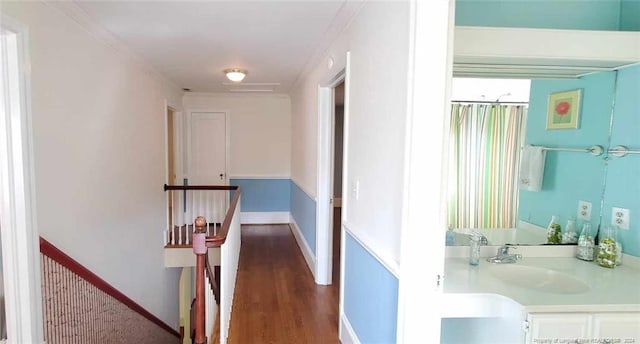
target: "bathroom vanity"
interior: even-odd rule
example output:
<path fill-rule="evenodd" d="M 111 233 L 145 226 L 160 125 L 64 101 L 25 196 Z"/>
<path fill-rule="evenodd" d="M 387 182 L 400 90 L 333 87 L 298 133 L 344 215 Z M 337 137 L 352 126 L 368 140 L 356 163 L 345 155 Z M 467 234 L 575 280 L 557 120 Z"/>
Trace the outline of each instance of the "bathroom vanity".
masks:
<path fill-rule="evenodd" d="M 446 306 L 443 310 L 442 343 L 640 343 L 640 265 L 637 257 L 625 256 L 622 265 L 612 269 L 603 268 L 592 262 L 587 262 L 572 258 L 576 247 L 556 247 L 550 250 L 521 246 L 516 249 L 524 258 L 512 264 L 494 264 L 482 259 L 477 267 L 469 265 L 463 251 L 451 248 L 445 261 L 444 296 Z M 486 257 L 494 254 L 495 247 L 483 247 L 482 255 Z"/>

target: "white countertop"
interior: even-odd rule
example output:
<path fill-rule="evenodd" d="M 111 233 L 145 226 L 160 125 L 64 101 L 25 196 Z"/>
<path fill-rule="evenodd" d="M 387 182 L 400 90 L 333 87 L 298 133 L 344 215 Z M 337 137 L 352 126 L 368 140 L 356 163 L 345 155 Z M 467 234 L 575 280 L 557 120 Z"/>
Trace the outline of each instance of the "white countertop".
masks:
<path fill-rule="evenodd" d="M 470 266 L 466 257 L 448 257 L 445 261 L 444 298 L 449 307 L 445 307 L 443 317 L 470 317 L 503 316 L 502 309 L 520 308 L 527 312 L 640 312 L 640 268 L 623 265 L 610 269 L 600 267 L 596 263 L 582 261 L 572 257 L 525 257 L 514 264 L 548 269 L 567 274 L 587 284 L 590 288 L 584 292 L 573 294 L 552 293 L 514 285 L 494 276 L 489 269 L 500 267 L 481 258 L 479 266 Z"/>

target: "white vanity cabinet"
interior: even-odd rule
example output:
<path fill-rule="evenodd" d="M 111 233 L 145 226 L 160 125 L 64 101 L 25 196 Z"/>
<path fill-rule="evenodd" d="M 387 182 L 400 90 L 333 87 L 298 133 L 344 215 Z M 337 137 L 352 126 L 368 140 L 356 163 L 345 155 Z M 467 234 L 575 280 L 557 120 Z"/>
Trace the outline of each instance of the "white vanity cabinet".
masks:
<path fill-rule="evenodd" d="M 526 318 L 525 327 L 527 344 L 555 343 L 640 343 L 640 313 L 611 312 L 613 313 L 529 313 Z"/>
<path fill-rule="evenodd" d="M 640 313 L 602 313 L 593 315 L 593 338 L 620 338 L 622 343 L 640 343 Z"/>

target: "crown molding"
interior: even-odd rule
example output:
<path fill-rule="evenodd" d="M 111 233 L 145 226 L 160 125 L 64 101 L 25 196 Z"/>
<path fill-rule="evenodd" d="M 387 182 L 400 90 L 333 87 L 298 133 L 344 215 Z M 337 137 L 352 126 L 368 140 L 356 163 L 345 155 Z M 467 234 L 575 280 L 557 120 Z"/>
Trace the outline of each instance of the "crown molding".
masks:
<path fill-rule="evenodd" d="M 139 67 L 149 75 L 166 84 L 182 92 L 182 88 L 177 85 L 165 75 L 160 72 L 139 55 L 131 50 L 127 45 L 114 35 L 99 24 L 85 11 L 74 1 L 66 1 L 40 0 L 45 4 L 59 11 L 75 22 L 88 33 L 97 40 L 112 48 L 118 54 Z"/>
<path fill-rule="evenodd" d="M 318 44 L 316 50 L 307 61 L 287 92 L 289 92 L 297 86 L 302 80 L 304 76 L 309 74 L 327 55 L 331 46 L 341 34 L 347 30 L 358 13 L 364 6 L 367 0 L 346 0 L 334 18 Z"/>

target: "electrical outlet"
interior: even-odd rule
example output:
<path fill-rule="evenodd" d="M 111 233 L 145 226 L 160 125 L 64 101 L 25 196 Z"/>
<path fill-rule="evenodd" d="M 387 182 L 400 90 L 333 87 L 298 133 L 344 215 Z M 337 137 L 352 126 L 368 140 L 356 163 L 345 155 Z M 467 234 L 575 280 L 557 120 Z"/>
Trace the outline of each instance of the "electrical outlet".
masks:
<path fill-rule="evenodd" d="M 579 203 L 577 211 L 577 218 L 581 220 L 590 221 L 591 219 L 592 203 L 585 201 L 579 201 Z"/>
<path fill-rule="evenodd" d="M 619 208 L 613 207 L 612 210 L 612 222 L 611 224 L 620 228 L 628 230 L 629 228 L 630 219 L 629 214 L 629 209 Z"/>

